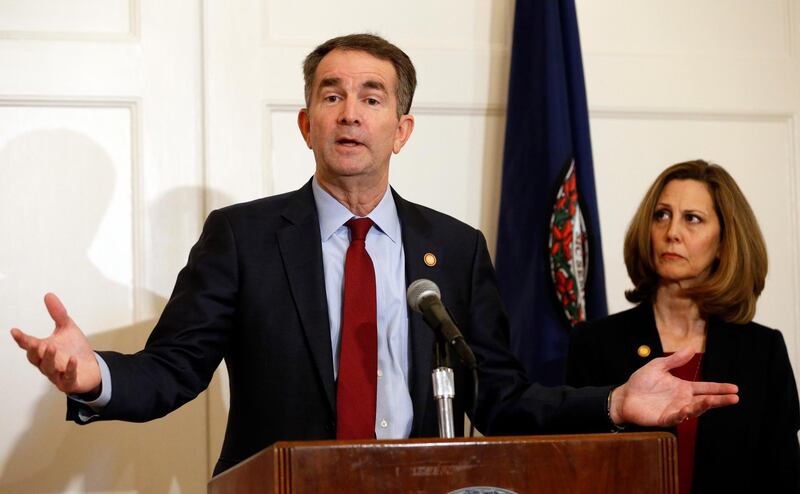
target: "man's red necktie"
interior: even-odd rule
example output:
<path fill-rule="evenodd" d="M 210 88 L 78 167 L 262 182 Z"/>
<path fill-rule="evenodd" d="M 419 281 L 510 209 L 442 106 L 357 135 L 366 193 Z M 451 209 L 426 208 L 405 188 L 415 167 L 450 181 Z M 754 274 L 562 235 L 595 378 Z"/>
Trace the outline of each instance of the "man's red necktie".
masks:
<path fill-rule="evenodd" d="M 375 437 L 376 396 L 377 390 L 377 318 L 375 273 L 372 261 L 366 250 L 365 238 L 373 223 L 369 218 L 353 218 L 346 223 L 351 233 L 351 242 L 346 254 L 345 265 L 340 357 L 337 390 L 337 439 L 366 439 Z"/>

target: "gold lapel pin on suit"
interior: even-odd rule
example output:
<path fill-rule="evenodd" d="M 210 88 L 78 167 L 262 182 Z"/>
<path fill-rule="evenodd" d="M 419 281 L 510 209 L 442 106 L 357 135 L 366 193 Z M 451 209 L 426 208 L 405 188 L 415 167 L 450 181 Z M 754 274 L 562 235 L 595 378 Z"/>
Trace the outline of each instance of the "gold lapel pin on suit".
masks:
<path fill-rule="evenodd" d="M 640 345 L 637 349 L 637 353 L 640 357 L 644 358 L 648 357 L 651 353 L 651 348 L 647 345 Z"/>
<path fill-rule="evenodd" d="M 436 265 L 437 261 L 437 260 L 436 256 L 432 253 L 429 252 L 423 255 L 423 261 L 428 267 L 432 267 Z"/>

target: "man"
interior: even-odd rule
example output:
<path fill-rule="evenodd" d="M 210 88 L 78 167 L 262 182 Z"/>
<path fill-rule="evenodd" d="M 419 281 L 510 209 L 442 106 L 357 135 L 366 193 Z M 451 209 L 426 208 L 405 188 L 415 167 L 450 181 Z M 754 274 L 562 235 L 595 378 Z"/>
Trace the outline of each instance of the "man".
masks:
<path fill-rule="evenodd" d="M 402 199 L 388 186 L 389 158 L 400 151 L 413 131 L 414 119 L 409 113 L 416 82 L 414 68 L 405 53 L 376 35 L 350 35 L 326 41 L 309 55 L 304 63 L 306 106 L 298 115 L 299 128 L 317 163 L 314 179 L 297 191 L 213 211 L 144 350 L 132 355 L 94 351 L 54 294 L 44 300 L 57 328 L 49 338 L 39 340 L 14 328 L 11 334 L 30 359 L 59 389 L 69 394 L 68 417 L 80 423 L 101 419 L 144 421 L 163 416 L 202 392 L 223 357 L 230 375 L 231 403 L 224 444 L 215 475 L 276 441 L 364 437 L 391 438 L 438 435 L 430 380 L 434 336 L 419 316 L 407 311 L 404 288 L 413 280 L 427 277 L 435 282 L 478 359 L 480 389 L 473 423 L 487 434 L 599 430 L 629 421 L 647 425 L 673 424 L 683 417 L 737 401 L 735 385 L 681 382 L 667 372 L 690 358 L 686 351 L 652 363 L 619 388 L 547 388 L 530 383 L 507 349 L 508 329 L 483 234 L 457 220 Z M 472 393 L 465 369 L 457 365 L 455 415 L 463 415 Z"/>

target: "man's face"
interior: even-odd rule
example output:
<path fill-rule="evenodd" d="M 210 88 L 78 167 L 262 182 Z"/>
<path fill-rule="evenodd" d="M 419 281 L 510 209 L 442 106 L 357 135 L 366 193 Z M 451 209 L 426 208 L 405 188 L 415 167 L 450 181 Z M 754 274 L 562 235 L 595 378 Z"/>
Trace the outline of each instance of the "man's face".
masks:
<path fill-rule="evenodd" d="M 396 88 L 398 83 L 395 69 L 391 62 L 379 59 L 362 51 L 334 49 L 323 58 L 316 70 L 308 109 L 301 110 L 298 116 L 298 124 L 308 147 L 314 151 L 318 179 L 325 184 L 346 177 L 358 177 L 366 179 L 368 184 L 375 180 L 388 182 L 388 169 L 391 152 L 398 153 L 409 137 L 413 128 L 413 118 L 409 115 L 397 116 L 397 105 Z"/>

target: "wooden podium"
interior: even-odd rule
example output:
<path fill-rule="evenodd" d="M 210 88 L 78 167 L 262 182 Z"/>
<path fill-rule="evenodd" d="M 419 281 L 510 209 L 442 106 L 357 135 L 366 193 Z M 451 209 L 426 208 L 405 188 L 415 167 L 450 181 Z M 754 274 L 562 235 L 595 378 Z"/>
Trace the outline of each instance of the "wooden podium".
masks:
<path fill-rule="evenodd" d="M 466 493 L 584 493 L 678 493 L 675 437 L 667 433 L 627 433 L 623 434 L 606 434 L 444 439 L 417 439 L 397 441 L 357 441 L 279 442 L 214 478 L 208 484 L 208 494 L 291 493 L 447 493 L 455 491 Z M 490 490 L 476 490 L 477 486 Z"/>

